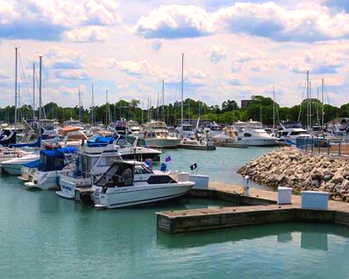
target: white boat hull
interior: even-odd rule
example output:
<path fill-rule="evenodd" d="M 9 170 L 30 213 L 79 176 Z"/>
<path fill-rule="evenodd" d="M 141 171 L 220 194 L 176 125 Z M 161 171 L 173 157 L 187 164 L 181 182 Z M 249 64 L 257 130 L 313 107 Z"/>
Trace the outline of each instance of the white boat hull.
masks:
<path fill-rule="evenodd" d="M 277 140 L 272 138 L 273 139 L 267 139 L 269 138 L 263 139 L 243 138 L 243 139 L 236 141 L 236 143 L 247 144 L 245 145 L 252 146 L 273 146 L 278 145 Z"/>
<path fill-rule="evenodd" d="M 157 148 L 177 148 L 178 145 L 180 141 L 180 139 L 174 138 L 148 138 L 147 137 L 146 142 L 150 147 Z"/>
<path fill-rule="evenodd" d="M 59 185 L 59 176 L 61 172 L 62 171 L 55 171 L 45 172 L 37 171 L 34 175 L 31 182 L 27 182 L 23 184 L 28 188 L 37 188 L 43 190 L 51 190 L 58 189 Z"/>
<path fill-rule="evenodd" d="M 75 189 L 78 188 L 84 188 L 91 187 L 92 185 L 92 180 L 90 177 L 84 178 L 79 178 L 69 177 L 65 175 L 61 175 L 59 182 L 60 186 L 60 191 L 57 191 L 56 194 L 61 197 L 68 199 L 74 199 L 75 197 Z"/>
<path fill-rule="evenodd" d="M 106 193 L 100 193 L 101 187 L 93 186 L 92 189 L 93 193 L 92 198 L 97 208 L 109 208 L 107 209 L 128 207 L 138 205 L 144 205 L 144 204 L 157 202 L 179 197 L 185 194 L 190 191 L 194 184 L 193 182 L 179 182 L 174 185 L 168 184 L 163 184 L 138 186 L 122 187 L 108 188 Z"/>

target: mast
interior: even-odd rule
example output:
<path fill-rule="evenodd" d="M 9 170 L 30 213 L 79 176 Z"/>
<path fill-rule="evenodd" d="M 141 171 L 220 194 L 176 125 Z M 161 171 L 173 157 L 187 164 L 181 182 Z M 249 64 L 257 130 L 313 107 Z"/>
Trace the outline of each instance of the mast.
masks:
<path fill-rule="evenodd" d="M 15 114 L 14 118 L 15 124 L 15 132 L 17 132 L 17 99 L 18 89 L 17 80 L 18 70 L 17 72 L 18 64 L 18 47 L 15 47 Z M 17 140 L 16 141 L 17 143 Z"/>
<path fill-rule="evenodd" d="M 324 127 L 324 79 L 322 79 L 322 130 Z"/>
<path fill-rule="evenodd" d="M 182 63 L 181 80 L 181 119 L 182 135 L 183 133 L 183 83 L 184 67 L 184 53 L 182 53 Z"/>
<path fill-rule="evenodd" d="M 35 119 L 35 63 L 33 63 L 33 119 Z"/>
<path fill-rule="evenodd" d="M 106 126 L 108 123 L 109 118 L 108 115 L 108 90 L 106 90 Z"/>
<path fill-rule="evenodd" d="M 143 124 L 143 120 L 144 118 L 143 119 L 144 107 L 144 102 L 142 99 L 141 108 L 141 124 Z"/>
<path fill-rule="evenodd" d="M 275 121 L 276 123 L 275 118 L 275 97 L 274 84 L 273 86 L 273 130 L 275 130 L 275 125 L 276 127 L 275 123 L 276 125 Z"/>
<path fill-rule="evenodd" d="M 42 55 L 40 55 L 39 58 L 40 62 L 39 67 L 39 138 L 41 138 L 41 125 L 42 109 Z"/>
<path fill-rule="evenodd" d="M 262 105 L 260 108 L 260 121 L 262 124 Z"/>
<path fill-rule="evenodd" d="M 81 96 L 80 85 L 79 88 L 79 92 L 78 90 L 79 96 L 79 103 L 78 101 L 79 105 L 79 120 L 81 123 Z"/>
<path fill-rule="evenodd" d="M 309 98 L 310 97 L 309 92 L 309 71 L 307 71 L 307 97 L 306 101 L 307 107 L 307 129 L 310 129 L 310 113 Z"/>
<path fill-rule="evenodd" d="M 94 95 L 93 86 L 93 82 L 92 85 L 92 93 L 91 108 L 91 121 L 93 125 L 94 123 Z"/>
<path fill-rule="evenodd" d="M 165 100 L 164 93 L 165 95 L 164 90 L 164 80 L 162 80 L 162 107 L 163 117 L 163 121 L 166 122 L 165 119 L 165 111 L 164 100 Z"/>

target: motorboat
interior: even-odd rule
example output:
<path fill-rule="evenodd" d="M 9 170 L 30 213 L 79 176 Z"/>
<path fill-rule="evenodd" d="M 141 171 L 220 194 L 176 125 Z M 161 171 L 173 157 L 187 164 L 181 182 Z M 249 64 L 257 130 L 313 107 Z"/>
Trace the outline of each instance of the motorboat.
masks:
<path fill-rule="evenodd" d="M 140 132 L 140 126 L 138 122 L 133 120 L 131 120 L 127 122 L 128 133 L 133 135 L 138 136 Z"/>
<path fill-rule="evenodd" d="M 41 156 L 37 153 L 32 153 L 22 157 L 10 159 L 11 160 L 4 161 L 0 163 L 2 169 L 2 173 L 12 175 L 20 176 L 21 174 L 21 170 L 24 164 L 38 160 L 40 157 Z"/>
<path fill-rule="evenodd" d="M 115 162 L 91 188 L 92 192 L 91 197 L 96 208 L 107 208 L 107 209 L 127 207 L 152 203 L 171 199 L 179 197 L 188 193 L 195 184 L 195 182 L 189 181 L 177 181 L 167 172 L 154 172 L 148 168 L 145 164 L 137 164 L 134 162 Z"/>
<path fill-rule="evenodd" d="M 195 134 L 195 129 L 193 125 L 187 122 L 185 122 L 186 123 L 182 123 L 184 124 L 177 127 L 176 127 L 175 131 L 183 137 L 186 138 L 190 138 L 194 136 Z"/>
<path fill-rule="evenodd" d="M 77 156 L 77 160 L 66 167 L 60 174 L 59 184 L 60 186 L 60 191 L 55 192 L 58 196 L 69 199 L 75 199 L 75 190 L 78 188 L 82 189 L 91 187 L 94 179 L 96 179 L 108 170 L 114 161 L 121 161 L 122 159 L 116 145 L 114 143 L 114 139 L 104 139 L 108 142 L 106 145 L 101 143 L 100 139 L 92 145 L 88 143 L 87 145 L 81 146 Z"/>
<path fill-rule="evenodd" d="M 59 188 L 59 178 L 60 174 L 63 170 L 75 157 L 77 149 L 73 147 L 66 147 L 50 150 L 40 150 L 40 160 L 39 165 L 37 169 L 31 177 L 30 181 L 23 183 L 28 188 L 37 188 L 43 190 L 50 190 Z M 67 171 L 67 169 L 64 170 Z"/>
<path fill-rule="evenodd" d="M 176 137 L 172 136 L 170 136 L 167 127 L 166 123 L 162 121 L 152 121 L 148 123 L 147 124 L 145 128 L 144 137 L 144 138 L 149 146 L 149 147 L 158 148 L 177 148 L 178 145 L 180 141 L 180 139 Z"/>
<path fill-rule="evenodd" d="M 201 138 L 202 139 L 196 138 L 183 138 L 179 144 L 178 147 L 181 148 L 189 149 L 202 150 L 216 150 L 216 147 L 213 141 L 209 139 Z"/>
<path fill-rule="evenodd" d="M 295 144 L 297 139 L 297 138 L 302 137 L 311 137 L 311 136 L 305 129 L 301 128 L 286 128 L 279 130 L 275 133 L 275 137 L 279 140 L 282 141 L 287 142 L 290 144 Z"/>

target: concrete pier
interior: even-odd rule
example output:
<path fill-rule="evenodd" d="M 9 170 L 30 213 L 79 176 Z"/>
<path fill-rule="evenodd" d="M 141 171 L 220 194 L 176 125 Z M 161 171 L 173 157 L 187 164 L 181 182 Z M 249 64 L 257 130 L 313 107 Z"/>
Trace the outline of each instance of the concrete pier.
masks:
<path fill-rule="evenodd" d="M 195 190 L 190 194 L 196 197 L 214 198 L 231 201 L 240 206 L 210 208 L 208 209 L 196 209 L 175 211 L 157 212 L 157 228 L 168 233 L 176 233 L 232 227 L 261 224 L 270 223 L 294 221 L 305 222 L 322 222 L 349 225 L 349 203 L 330 201 L 328 210 L 307 210 L 301 208 L 301 196 L 292 195 L 292 205 L 277 205 L 277 201 L 278 193 L 259 189 L 251 189 L 251 194 L 248 198 L 239 194 L 242 187 L 212 182 L 208 190 Z"/>

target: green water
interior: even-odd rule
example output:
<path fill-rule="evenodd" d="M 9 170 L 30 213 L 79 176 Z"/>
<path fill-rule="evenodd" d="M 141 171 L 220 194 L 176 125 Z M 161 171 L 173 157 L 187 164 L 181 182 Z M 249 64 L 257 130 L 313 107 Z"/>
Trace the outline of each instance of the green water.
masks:
<path fill-rule="evenodd" d="M 58 197 L 52 192 L 24 190 L 16 177 L 0 176 L 0 278 L 148 278 L 216 278 L 266 278 L 270 279 L 313 278 L 348 278 L 349 231 L 346 227 L 318 224 L 299 224 L 289 223 L 246 227 L 176 235 L 169 235 L 156 230 L 155 212 L 168 209 L 198 208 L 228 204 L 197 199 L 183 199 L 166 204 L 130 209 L 100 211 Z M 235 167 L 225 162 L 226 171 L 220 170 L 222 176 L 234 179 L 235 175 L 231 173 Z M 171 154 L 174 166 L 178 156 L 186 156 L 180 151 L 173 151 Z M 206 169 L 218 170 L 215 166 L 205 166 Z M 237 161 L 226 155 L 230 162 Z M 206 151 L 199 156 L 206 157 Z M 214 164 L 218 164 L 218 159 L 214 159 Z M 181 159 L 182 165 L 187 164 Z M 221 160 L 223 155 L 218 154 Z"/>

